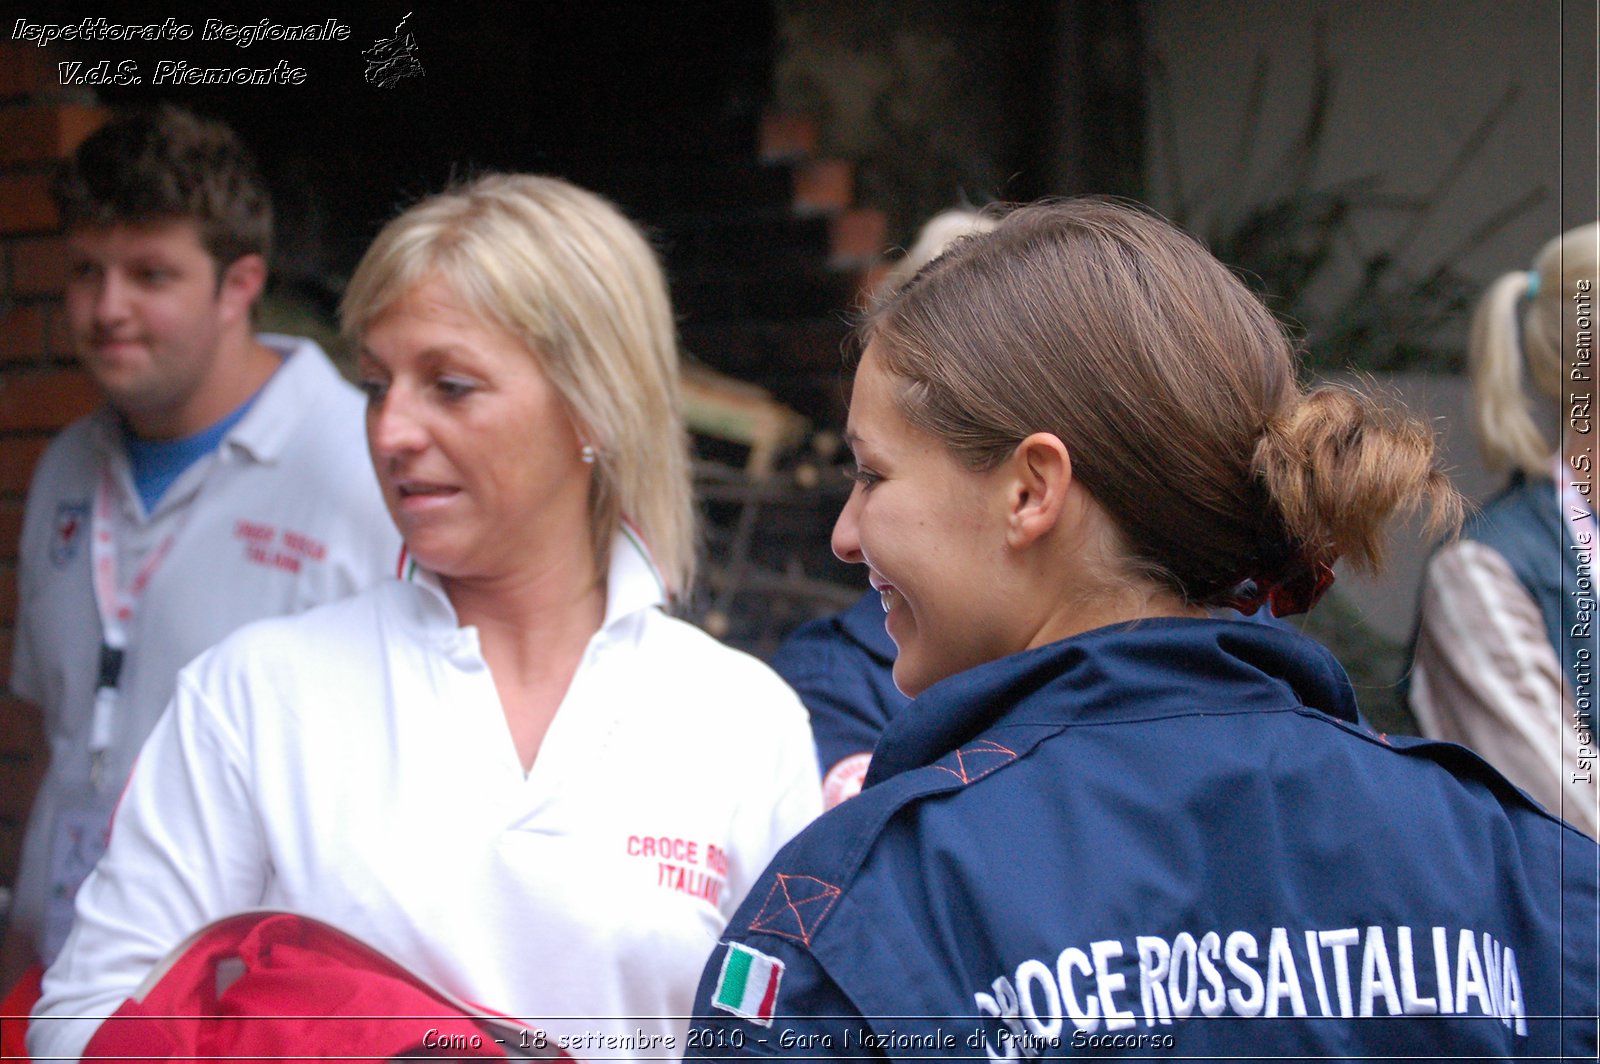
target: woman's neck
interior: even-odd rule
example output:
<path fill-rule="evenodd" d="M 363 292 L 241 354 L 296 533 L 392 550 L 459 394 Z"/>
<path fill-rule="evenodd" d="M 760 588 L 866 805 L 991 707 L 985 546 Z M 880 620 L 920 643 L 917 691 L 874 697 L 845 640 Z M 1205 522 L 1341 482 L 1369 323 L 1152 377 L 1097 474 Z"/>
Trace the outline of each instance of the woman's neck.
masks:
<path fill-rule="evenodd" d="M 595 577 L 593 564 L 568 558 L 501 576 L 478 578 L 441 578 L 441 583 L 454 608 L 460 625 L 478 628 L 482 644 L 498 643 L 511 650 L 515 659 L 525 656 L 522 652 L 575 643 L 583 646 L 602 624 L 605 607 L 604 584 Z"/>
<path fill-rule="evenodd" d="M 1130 621 L 1172 617 L 1204 617 L 1209 614 L 1204 607 L 1187 605 L 1179 595 L 1158 587 L 1129 586 L 1088 591 L 1061 600 L 1060 608 L 1051 612 L 1028 645 L 1029 649 L 1064 639 L 1098 628 Z"/>
<path fill-rule="evenodd" d="M 1113 624 L 1165 617 L 1205 617 L 1204 607 L 1189 606 L 1175 590 L 1132 569 L 1127 562 L 1129 550 L 1102 507 L 1090 500 L 1072 526 L 1016 573 L 1011 595 L 1020 615 L 1031 619 L 1026 647 L 1030 649 Z"/>
<path fill-rule="evenodd" d="M 594 576 L 594 563 L 569 560 L 495 579 L 447 579 L 442 581 L 461 625 L 477 628 L 480 648 L 496 688 L 514 746 L 524 771 L 530 771 L 543 739 L 572 682 L 590 640 L 603 624 L 606 602 L 605 585 Z"/>

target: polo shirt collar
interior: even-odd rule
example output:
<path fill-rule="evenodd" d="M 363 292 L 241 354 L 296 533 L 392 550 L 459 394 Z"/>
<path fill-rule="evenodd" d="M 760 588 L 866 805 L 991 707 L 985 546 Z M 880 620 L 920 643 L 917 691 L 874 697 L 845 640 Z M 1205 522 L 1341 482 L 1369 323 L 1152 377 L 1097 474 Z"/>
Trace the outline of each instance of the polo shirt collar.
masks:
<path fill-rule="evenodd" d="M 275 334 L 260 334 L 255 338 L 281 357 L 283 362 L 264 385 L 250 409 L 225 437 L 225 443 L 237 446 L 261 463 L 275 462 L 294 436 L 299 413 L 319 402 L 321 397 L 339 385 L 340 378 L 326 355 L 316 343 L 308 339 Z M 286 417 L 284 411 L 293 412 L 294 417 Z"/>
<path fill-rule="evenodd" d="M 602 625 L 603 630 L 640 611 L 664 605 L 668 596 L 665 582 L 640 533 L 631 525 L 624 522 L 612 540 L 607 587 L 606 615 Z"/>
<path fill-rule="evenodd" d="M 126 464 L 126 455 L 122 444 L 123 436 L 123 428 L 118 414 L 108 406 L 103 406 L 90 417 L 89 432 L 91 442 L 95 450 L 101 457 Z"/>

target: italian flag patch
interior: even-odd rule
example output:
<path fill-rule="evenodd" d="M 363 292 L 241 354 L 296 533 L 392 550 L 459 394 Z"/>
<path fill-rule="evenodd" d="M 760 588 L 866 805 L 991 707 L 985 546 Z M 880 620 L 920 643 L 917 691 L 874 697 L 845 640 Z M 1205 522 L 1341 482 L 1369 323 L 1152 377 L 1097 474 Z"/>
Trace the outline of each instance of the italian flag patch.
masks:
<path fill-rule="evenodd" d="M 712 1002 L 713 1007 L 770 1027 L 773 1020 L 775 1000 L 784 968 L 782 961 L 731 941 L 722 964 Z"/>

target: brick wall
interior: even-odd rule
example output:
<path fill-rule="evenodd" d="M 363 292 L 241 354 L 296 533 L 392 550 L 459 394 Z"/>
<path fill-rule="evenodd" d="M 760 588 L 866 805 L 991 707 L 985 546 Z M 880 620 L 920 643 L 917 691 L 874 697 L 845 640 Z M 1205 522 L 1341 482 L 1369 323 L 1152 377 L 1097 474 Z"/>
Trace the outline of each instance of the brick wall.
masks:
<path fill-rule="evenodd" d="M 56 86 L 55 71 L 41 49 L 0 41 L 0 678 L 8 682 L 16 611 L 16 555 L 25 493 L 34 463 L 53 432 L 98 403 L 93 383 L 72 362 L 59 296 L 65 272 L 59 221 L 47 190 L 51 169 L 106 117 L 90 95 Z M 0 885 L 14 882 L 23 824 L 43 759 L 43 740 L 36 715 L 6 690 L 0 697 Z"/>

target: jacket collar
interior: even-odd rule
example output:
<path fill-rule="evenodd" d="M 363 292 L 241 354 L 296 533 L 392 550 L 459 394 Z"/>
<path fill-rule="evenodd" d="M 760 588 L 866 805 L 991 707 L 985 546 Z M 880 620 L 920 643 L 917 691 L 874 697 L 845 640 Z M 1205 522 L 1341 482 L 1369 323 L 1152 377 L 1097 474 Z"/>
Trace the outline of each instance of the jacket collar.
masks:
<path fill-rule="evenodd" d="M 1259 712 L 1308 707 L 1353 724 L 1360 723 L 1352 686 L 1342 667 L 1324 647 L 1296 633 L 1265 625 L 1222 620 L 1170 618 L 1113 625 L 981 665 L 935 684 L 889 721 L 874 753 L 866 785 L 934 762 L 996 726 L 1022 724 L 1060 726 L 1108 724 L 1207 713 Z"/>

